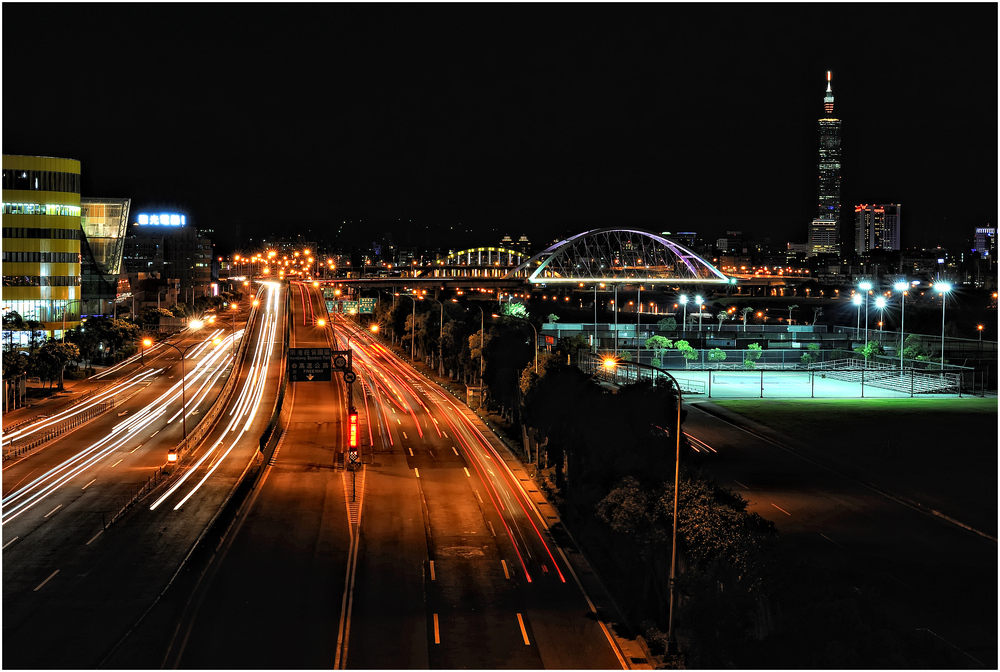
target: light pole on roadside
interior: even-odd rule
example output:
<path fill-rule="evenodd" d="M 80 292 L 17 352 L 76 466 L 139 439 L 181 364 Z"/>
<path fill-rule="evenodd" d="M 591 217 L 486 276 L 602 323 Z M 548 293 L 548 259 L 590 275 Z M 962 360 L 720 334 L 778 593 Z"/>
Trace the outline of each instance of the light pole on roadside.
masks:
<path fill-rule="evenodd" d="M 185 359 L 187 350 L 202 344 L 200 343 L 195 343 L 183 348 L 171 343 L 162 340 L 159 344 L 171 347 L 178 351 L 181 357 L 182 373 L 181 386 L 182 406 L 181 410 L 183 438 L 186 442 L 187 437 L 186 424 L 186 401 L 185 384 L 186 374 Z M 147 348 L 153 345 L 152 339 L 147 338 L 143 340 L 143 346 Z M 195 321 L 190 324 L 195 329 L 201 328 L 202 324 L 200 321 Z"/>
<path fill-rule="evenodd" d="M 679 298 L 679 302 L 683 305 L 682 330 L 682 334 L 686 329 L 686 306 L 688 302 L 688 298 L 686 294 L 682 294 Z"/>
<path fill-rule="evenodd" d="M 482 407 L 483 386 L 483 372 L 484 366 L 483 361 L 485 345 L 485 313 L 482 307 L 477 304 L 473 304 L 481 311 L 480 351 L 480 367 L 479 390 L 479 407 Z M 453 302 L 458 303 L 458 299 L 452 299 Z"/>
<path fill-rule="evenodd" d="M 411 299 L 413 303 L 413 308 L 411 324 L 411 363 L 415 361 L 415 344 L 416 332 L 415 309 L 416 298 L 412 295 L 408 294 L 400 294 L 398 293 L 394 296 L 404 296 Z"/>
<path fill-rule="evenodd" d="M 434 298 L 429 299 L 438 303 L 439 303 L 440 309 L 439 343 L 439 375 L 443 375 L 443 311 L 444 309 L 443 302 Z"/>
<path fill-rule="evenodd" d="M 676 572 L 678 521 L 679 488 L 680 446 L 682 409 L 683 401 L 681 387 L 675 377 L 667 371 L 661 368 L 637 363 L 637 367 L 647 367 L 669 378 L 677 392 L 676 421 L 674 430 L 676 447 L 673 512 L 672 539 L 671 559 L 669 581 L 670 592 L 668 618 L 668 653 L 677 654 L 677 645 L 674 628 L 674 620 L 676 597 Z M 617 365 L 617 359 L 613 358 L 604 359 L 603 365 L 607 368 L 614 369 Z"/>
<path fill-rule="evenodd" d="M 63 315 L 62 338 L 62 342 L 65 343 L 66 323 L 66 314 L 70 306 L 74 303 L 82 303 L 85 301 L 81 299 L 75 299 L 67 302 L 63 307 Z"/>

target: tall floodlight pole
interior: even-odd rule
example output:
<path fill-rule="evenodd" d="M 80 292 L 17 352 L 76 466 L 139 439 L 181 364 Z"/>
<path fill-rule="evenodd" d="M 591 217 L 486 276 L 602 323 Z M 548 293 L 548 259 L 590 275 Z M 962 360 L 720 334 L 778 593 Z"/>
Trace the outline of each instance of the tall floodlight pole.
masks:
<path fill-rule="evenodd" d="M 899 281 L 894 284 L 894 289 L 900 292 L 901 298 L 901 324 L 900 351 L 900 369 L 902 372 L 904 358 L 903 353 L 905 342 L 905 303 L 906 291 L 908 287 L 907 283 L 903 281 Z"/>
<path fill-rule="evenodd" d="M 695 301 L 699 308 L 699 333 L 702 329 L 702 312 L 703 304 L 702 306 L 703 297 L 699 295 L 695 296 Z"/>
<path fill-rule="evenodd" d="M 679 296 L 679 301 L 683 306 L 682 329 L 682 334 L 686 329 L 686 306 L 688 301 L 688 297 L 683 294 Z"/>
<path fill-rule="evenodd" d="M 636 362 L 638 363 L 640 359 L 640 336 L 641 312 L 642 305 L 641 300 L 641 294 L 642 286 L 639 284 L 637 291 L 637 322 L 635 339 L 636 337 Z"/>
<path fill-rule="evenodd" d="M 599 345 L 597 331 L 597 291 L 598 283 L 595 282 L 594 287 L 594 303 L 593 301 L 594 309 L 594 338 L 593 349 L 595 352 Z"/>
<path fill-rule="evenodd" d="M 859 287 L 864 293 L 864 308 L 866 315 L 865 343 L 867 344 L 868 340 L 868 316 L 867 305 L 868 293 L 872 288 L 872 284 L 868 281 L 863 281 L 859 283 Z"/>
<path fill-rule="evenodd" d="M 882 331 L 884 319 L 884 309 L 886 305 L 886 299 L 881 296 L 876 299 L 876 307 L 880 310 L 879 331 Z"/>
<path fill-rule="evenodd" d="M 860 334 L 860 315 L 862 300 L 861 294 L 855 294 L 852 299 L 853 303 L 857 306 L 857 315 L 856 336 Z"/>
<path fill-rule="evenodd" d="M 617 283 L 614 287 L 614 306 L 615 328 L 615 343 L 614 350 L 616 357 L 618 353 L 618 314 L 619 310 L 618 299 L 618 286 Z"/>
<path fill-rule="evenodd" d="M 945 282 L 938 282 L 933 285 L 935 291 L 940 292 L 942 297 L 942 311 L 941 352 L 941 368 L 943 371 L 945 360 L 944 361 L 945 342 L 945 313 L 946 295 L 952 288 L 952 284 Z"/>

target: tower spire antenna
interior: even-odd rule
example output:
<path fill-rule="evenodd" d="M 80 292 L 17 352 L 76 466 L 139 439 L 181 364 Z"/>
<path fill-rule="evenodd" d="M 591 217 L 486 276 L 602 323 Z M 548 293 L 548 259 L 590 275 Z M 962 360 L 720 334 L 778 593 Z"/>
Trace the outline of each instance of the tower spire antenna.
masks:
<path fill-rule="evenodd" d="M 827 84 L 826 95 L 824 98 L 824 109 L 826 114 L 832 114 L 834 106 L 834 99 L 831 81 L 832 75 L 831 71 L 827 71 Z"/>

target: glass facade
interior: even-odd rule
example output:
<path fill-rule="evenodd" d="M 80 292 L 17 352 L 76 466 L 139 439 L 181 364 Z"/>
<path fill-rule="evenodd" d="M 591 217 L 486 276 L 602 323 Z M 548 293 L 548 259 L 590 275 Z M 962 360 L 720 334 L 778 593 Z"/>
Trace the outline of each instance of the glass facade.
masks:
<path fill-rule="evenodd" d="M 117 298 L 118 279 L 122 269 L 123 245 L 129 214 L 130 198 L 117 199 L 83 198 L 81 202 L 82 206 L 81 225 L 84 235 L 81 245 L 83 288 L 83 296 L 86 300 L 97 299 L 112 300 Z"/>

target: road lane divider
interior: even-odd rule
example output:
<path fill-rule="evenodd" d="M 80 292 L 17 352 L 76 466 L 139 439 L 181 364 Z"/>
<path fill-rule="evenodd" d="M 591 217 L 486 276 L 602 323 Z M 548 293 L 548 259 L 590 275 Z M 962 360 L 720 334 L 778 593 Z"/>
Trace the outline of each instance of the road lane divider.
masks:
<path fill-rule="evenodd" d="M 440 644 L 439 619 L 438 614 L 434 612 L 433 616 L 434 632 L 434 644 Z"/>
<path fill-rule="evenodd" d="M 517 613 L 517 617 L 522 635 L 525 645 L 530 645 L 530 642 L 528 636 L 521 613 Z"/>
<path fill-rule="evenodd" d="M 47 578 L 35 588 L 33 592 L 37 591 L 41 588 L 59 573 L 60 569 L 57 569 Z"/>

